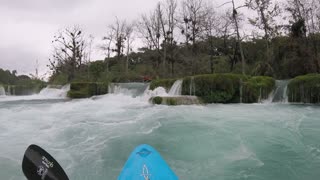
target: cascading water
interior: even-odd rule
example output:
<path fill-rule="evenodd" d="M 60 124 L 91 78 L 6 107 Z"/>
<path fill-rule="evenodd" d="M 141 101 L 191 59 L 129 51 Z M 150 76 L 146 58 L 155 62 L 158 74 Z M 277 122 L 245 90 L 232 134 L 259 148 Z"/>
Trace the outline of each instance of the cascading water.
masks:
<path fill-rule="evenodd" d="M 49 86 L 41 90 L 39 94 L 38 95 L 38 96 L 46 98 L 65 98 L 67 97 L 67 93 L 70 89 L 70 84 L 68 84 L 66 85 L 61 87 L 59 86 L 54 86 L 54 87 L 49 85 Z"/>
<path fill-rule="evenodd" d="M 5 96 L 6 94 L 4 87 L 0 86 L 0 96 Z"/>
<path fill-rule="evenodd" d="M 82 180 L 100 180 L 105 179 L 116 180 L 130 152 L 139 144 L 149 144 L 155 147 L 161 154 L 180 179 L 187 180 L 193 180 L 224 179 L 228 180 L 251 179 L 268 180 L 272 179 L 287 180 L 311 180 L 319 178 L 320 156 L 320 149 L 319 122 L 320 110 L 319 106 L 276 104 L 216 104 L 197 106 L 155 106 L 148 103 L 148 99 L 141 97 L 165 93 L 165 89 L 161 87 L 157 88 L 152 91 L 147 88 L 137 97 L 132 96 L 133 91 L 126 91 L 125 84 L 117 93 L 104 95 L 97 99 L 93 98 L 67 101 L 50 99 L 14 101 L 15 102 L 0 101 L 0 179 L 24 180 L 21 168 L 21 161 L 26 147 L 31 144 L 38 144 L 44 148 L 57 159 L 71 179 Z M 42 92 L 43 96 L 49 96 L 48 89 Z"/>
<path fill-rule="evenodd" d="M 59 87 L 57 86 L 49 86 L 41 90 L 39 94 L 30 95 L 22 96 L 14 96 L 14 88 L 12 88 L 13 93 L 9 96 L 4 97 L 6 98 L 1 98 L 1 101 L 20 101 L 39 100 L 45 100 L 54 99 L 59 100 L 64 99 L 67 97 L 67 93 L 70 89 L 70 84 L 67 84 L 67 85 Z"/>
<path fill-rule="evenodd" d="M 122 94 L 129 95 L 135 97 L 142 95 L 143 95 L 147 88 L 148 88 L 149 84 L 145 83 L 111 83 L 109 86 L 108 90 L 110 94 Z"/>
<path fill-rule="evenodd" d="M 276 80 L 276 88 L 272 96 L 272 102 L 281 102 L 285 103 L 288 102 L 287 88 L 289 81 L 290 80 Z"/>
<path fill-rule="evenodd" d="M 12 95 L 11 88 L 10 84 L 9 86 L 8 84 L 7 89 L 6 95 L 10 95 L 8 96 Z"/>
<path fill-rule="evenodd" d="M 183 80 L 179 80 L 175 81 L 175 82 L 170 89 L 169 93 L 168 94 L 168 95 L 173 96 L 179 96 L 181 95 L 182 87 Z"/>
<path fill-rule="evenodd" d="M 194 77 L 191 77 L 189 91 L 189 95 L 191 96 L 195 96 L 196 92 L 195 94 L 196 89 L 194 79 Z"/>

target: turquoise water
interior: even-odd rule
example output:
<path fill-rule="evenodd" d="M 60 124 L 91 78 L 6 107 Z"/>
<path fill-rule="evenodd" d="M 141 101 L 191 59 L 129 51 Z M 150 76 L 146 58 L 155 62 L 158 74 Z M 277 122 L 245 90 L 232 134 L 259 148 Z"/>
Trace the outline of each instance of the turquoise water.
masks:
<path fill-rule="evenodd" d="M 231 104 L 227 105 L 217 104 L 202 106 L 181 106 L 173 107 L 152 105 L 148 103 L 147 97 L 140 96 L 135 98 L 121 93 L 107 95 L 92 99 L 78 100 L 64 100 L 0 97 L 0 179 L 15 180 L 24 180 L 21 168 L 21 161 L 25 150 L 30 143 L 38 144 L 44 148 L 58 160 L 72 180 L 89 180 L 116 179 L 130 153 L 137 145 L 145 143 L 152 145 L 156 148 L 181 180 L 240 180 L 244 179 L 253 180 L 314 180 L 320 178 L 320 106 L 278 104 Z"/>

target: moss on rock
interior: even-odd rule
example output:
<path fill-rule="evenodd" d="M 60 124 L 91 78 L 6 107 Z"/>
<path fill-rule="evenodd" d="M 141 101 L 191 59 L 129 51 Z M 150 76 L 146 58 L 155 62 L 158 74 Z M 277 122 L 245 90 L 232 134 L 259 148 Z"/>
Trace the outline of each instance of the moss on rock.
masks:
<path fill-rule="evenodd" d="M 308 103 L 320 103 L 320 74 L 309 74 L 307 75 L 299 76 L 291 80 L 290 81 L 288 85 L 288 98 L 289 102 Z"/>
<path fill-rule="evenodd" d="M 36 84 L 20 85 L 3 85 L 3 86 L 5 90 L 8 94 L 18 96 L 27 95 L 31 95 L 39 93 L 42 89 L 46 87 L 46 84 L 44 83 L 38 83 L 40 84 Z"/>
<path fill-rule="evenodd" d="M 189 105 L 198 104 L 202 104 L 202 102 L 197 98 L 199 97 L 193 96 L 175 96 L 171 97 L 167 96 L 162 97 L 156 96 L 151 98 L 150 101 L 153 104 L 159 104 L 172 106 L 181 105 Z"/>
<path fill-rule="evenodd" d="M 272 92 L 275 86 L 275 81 L 273 78 L 265 76 L 256 76 L 250 78 L 246 81 L 243 84 L 243 102 L 246 103 L 255 103 L 268 98 L 270 93 Z"/>
<path fill-rule="evenodd" d="M 155 104 L 162 104 L 162 97 L 157 96 L 153 98 L 152 99 L 152 103 Z"/>
<path fill-rule="evenodd" d="M 88 82 L 75 82 L 70 84 L 70 90 L 68 93 L 68 97 L 73 98 L 86 98 L 91 97 L 96 95 L 100 95 L 107 94 L 108 92 L 108 84 L 106 83 Z"/>

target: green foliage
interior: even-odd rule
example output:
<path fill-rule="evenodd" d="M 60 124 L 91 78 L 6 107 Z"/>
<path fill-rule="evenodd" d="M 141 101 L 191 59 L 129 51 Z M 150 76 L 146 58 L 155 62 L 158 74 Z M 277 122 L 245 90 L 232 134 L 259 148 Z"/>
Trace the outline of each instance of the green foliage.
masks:
<path fill-rule="evenodd" d="M 249 78 L 246 82 L 243 83 L 243 102 L 246 103 L 253 103 L 258 102 L 269 97 L 269 95 L 273 90 L 275 86 L 275 81 L 273 78 L 265 76 L 257 76 Z"/>
<path fill-rule="evenodd" d="M 159 79 L 151 81 L 150 85 L 150 89 L 153 90 L 158 87 L 163 87 L 167 90 L 169 90 L 172 86 L 176 80 L 177 79 Z"/>
<path fill-rule="evenodd" d="M 199 75 L 192 77 L 188 77 L 184 79 L 182 86 L 182 95 L 195 95 L 202 98 L 205 103 L 227 103 L 232 102 L 233 98 L 239 96 L 240 79 L 247 79 L 247 77 L 242 75 L 234 74 L 210 74 L 206 75 Z M 194 85 L 190 84 L 194 83 Z M 194 86 L 194 91 L 193 89 Z"/>
<path fill-rule="evenodd" d="M 185 78 L 182 85 L 182 95 L 195 95 L 199 97 L 206 103 L 235 103 L 240 102 L 240 90 L 242 87 L 243 93 L 243 103 L 250 103 L 257 102 L 261 99 L 266 99 L 273 89 L 275 85 L 275 81 L 272 77 L 259 76 L 255 77 L 245 76 L 238 74 L 211 74 L 207 75 L 199 75 Z M 261 90 L 261 95 L 259 94 Z"/>
<path fill-rule="evenodd" d="M 152 99 L 153 104 L 159 104 L 157 105 L 162 104 L 162 97 L 157 96 Z"/>
<path fill-rule="evenodd" d="M 60 73 L 58 74 L 54 74 L 54 75 L 50 77 L 49 82 L 50 84 L 57 85 L 63 85 L 68 84 L 68 75 L 66 74 Z"/>
<path fill-rule="evenodd" d="M 105 71 L 106 67 L 106 63 L 103 61 L 93 61 L 95 62 L 90 62 L 89 67 L 90 76 L 93 78 L 90 80 L 96 81 L 100 78 L 102 73 Z"/>
<path fill-rule="evenodd" d="M 73 98 L 86 98 L 91 97 L 96 95 L 100 95 L 107 94 L 108 92 L 108 84 L 104 83 L 83 82 L 75 82 L 70 84 L 70 90 L 68 93 L 68 97 Z"/>
<path fill-rule="evenodd" d="M 12 95 L 29 95 L 39 93 L 45 86 L 46 88 L 46 83 L 43 81 L 35 79 L 32 79 L 28 76 L 24 75 L 16 76 L 17 72 L 15 70 L 11 72 L 7 70 L 4 70 L 0 68 L 0 84 L 2 84 L 6 91 L 7 92 Z"/>
<path fill-rule="evenodd" d="M 289 102 L 308 103 L 320 103 L 320 74 L 309 74 L 307 75 L 299 76 L 291 80 L 288 85 L 288 97 Z"/>

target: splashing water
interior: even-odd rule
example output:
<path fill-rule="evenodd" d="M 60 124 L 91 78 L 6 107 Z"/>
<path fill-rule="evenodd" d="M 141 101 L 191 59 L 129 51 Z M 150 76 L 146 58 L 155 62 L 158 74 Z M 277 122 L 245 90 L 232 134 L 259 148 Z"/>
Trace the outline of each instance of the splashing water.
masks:
<path fill-rule="evenodd" d="M 275 91 L 273 95 L 272 102 L 280 102 L 287 103 L 288 101 L 287 88 L 289 81 L 290 80 L 276 80 L 276 87 Z"/>
<path fill-rule="evenodd" d="M 70 89 L 70 84 L 66 84 L 68 85 L 63 86 L 60 88 L 53 88 L 49 86 L 50 87 L 47 87 L 40 91 L 39 96 L 50 98 L 65 98 L 67 97 L 67 93 Z"/>
<path fill-rule="evenodd" d="M 168 95 L 173 96 L 179 96 L 181 95 L 182 87 L 183 80 L 177 80 L 172 86 L 168 94 Z"/>
<path fill-rule="evenodd" d="M 49 86 L 41 90 L 39 94 L 32 95 L 26 96 L 7 96 L 4 98 L 0 99 L 0 101 L 12 101 L 33 100 L 37 100 L 56 99 L 64 99 L 67 97 L 67 93 L 70 89 L 70 84 L 67 84 L 67 85 L 60 87 L 53 87 Z"/>
<path fill-rule="evenodd" d="M 137 145 L 146 143 L 155 147 L 180 178 L 184 180 L 209 180 L 213 179 L 224 180 L 252 179 L 267 180 L 273 179 L 282 180 L 310 180 L 317 179 L 320 175 L 320 138 L 319 134 L 320 124 L 319 120 L 320 110 L 319 106 L 312 106 L 281 104 L 217 104 L 202 106 L 179 106 L 173 107 L 149 104 L 145 97 L 164 90 L 160 88 L 153 91 L 146 90 L 145 94 L 135 97 L 131 94 L 121 93 L 104 95 L 97 99 L 70 100 L 72 101 L 54 100 L 0 101 L 0 179 L 25 180 L 20 168 L 23 154 L 28 145 L 34 143 L 43 147 L 58 160 L 70 178 L 78 180 L 98 180 L 105 179 L 116 180 L 122 168 L 130 153 Z"/>
<path fill-rule="evenodd" d="M 0 96 L 5 96 L 6 94 L 4 87 L 0 86 Z"/>

